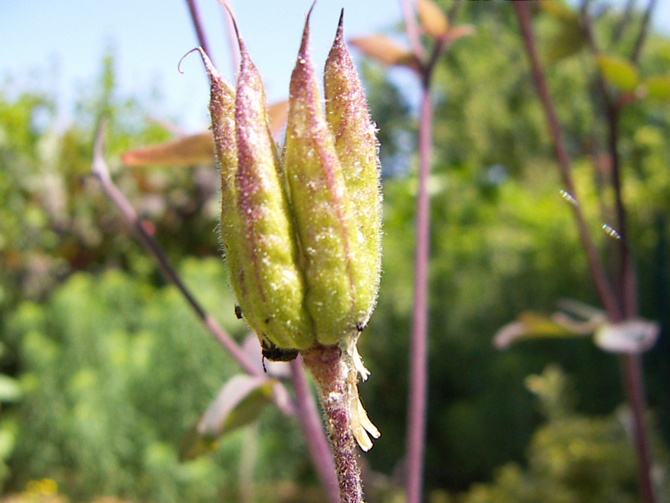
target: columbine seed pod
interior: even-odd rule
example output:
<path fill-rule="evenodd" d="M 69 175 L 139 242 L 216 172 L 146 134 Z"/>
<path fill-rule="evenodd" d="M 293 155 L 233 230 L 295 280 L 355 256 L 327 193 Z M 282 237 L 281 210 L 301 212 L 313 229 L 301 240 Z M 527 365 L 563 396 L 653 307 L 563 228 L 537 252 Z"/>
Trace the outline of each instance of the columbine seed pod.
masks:
<path fill-rule="evenodd" d="M 295 221 L 304 259 L 304 268 L 307 286 L 306 307 L 313 321 L 318 342 L 328 345 L 335 344 L 352 337 L 356 330 L 359 314 L 356 303 L 357 297 L 360 244 L 354 211 L 347 188 L 335 145 L 335 139 L 322 111 L 315 74 L 308 44 L 309 33 L 308 14 L 296 65 L 291 77 L 284 163 Z"/>
<path fill-rule="evenodd" d="M 244 46 L 240 40 L 241 66 L 236 93 L 224 82 L 204 53 L 202 53 L 211 81 L 210 109 L 216 154 L 221 170 L 222 194 L 221 238 L 224 246 L 231 282 L 244 316 L 261 340 L 263 347 L 304 349 L 314 344 L 314 333 L 309 316 L 304 308 L 305 284 L 297 263 L 298 254 L 295 233 L 291 225 L 287 199 L 281 179 L 278 156 L 267 122 L 265 97 L 261 79 Z"/>
<path fill-rule="evenodd" d="M 335 139 L 335 146 L 341 165 L 347 192 L 351 201 L 356 221 L 359 259 L 353 271 L 355 280 L 355 305 L 358 328 L 366 326 L 373 309 L 379 288 L 381 265 L 381 203 L 380 176 L 381 166 L 379 161 L 376 128 L 370 117 L 363 89 L 353 62 L 344 42 L 343 31 L 343 10 L 339 20 L 335 40 L 326 62 L 324 74 L 324 92 L 326 100 L 326 117 Z"/>

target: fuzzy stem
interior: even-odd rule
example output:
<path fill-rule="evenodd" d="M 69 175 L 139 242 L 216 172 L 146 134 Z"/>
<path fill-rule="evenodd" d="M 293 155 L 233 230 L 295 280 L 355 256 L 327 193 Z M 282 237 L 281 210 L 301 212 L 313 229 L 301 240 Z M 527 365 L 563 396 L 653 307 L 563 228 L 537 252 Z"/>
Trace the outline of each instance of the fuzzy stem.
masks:
<path fill-rule="evenodd" d="M 298 418 L 304 431 L 311 457 L 315 460 L 316 470 L 330 502 L 335 503 L 339 502 L 339 488 L 332 456 L 329 447 L 328 442 L 323 433 L 323 429 L 314 399 L 309 387 L 302 364 L 302 358 L 298 358 L 290 362 L 292 374 L 292 380 L 295 393 L 295 400 L 298 411 Z"/>
<path fill-rule="evenodd" d="M 342 358 L 342 350 L 337 346 L 325 346 L 319 345 L 302 353 L 305 365 L 310 371 L 313 376 L 318 389 L 319 397 L 324 413 L 340 489 L 340 503 L 364 503 L 360 470 L 357 461 L 356 445 L 351 428 L 351 419 L 349 409 L 349 398 L 348 385 L 349 371 Z"/>

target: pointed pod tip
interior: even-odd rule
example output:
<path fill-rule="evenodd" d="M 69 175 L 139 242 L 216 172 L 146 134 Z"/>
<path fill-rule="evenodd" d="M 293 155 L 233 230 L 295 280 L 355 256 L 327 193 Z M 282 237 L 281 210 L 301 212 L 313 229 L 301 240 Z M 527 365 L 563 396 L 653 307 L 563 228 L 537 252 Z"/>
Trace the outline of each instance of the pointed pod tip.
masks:
<path fill-rule="evenodd" d="M 333 46 L 336 46 L 344 44 L 343 33 L 344 10 L 342 7 L 341 11 L 336 32 L 335 40 L 334 41 Z"/>
<path fill-rule="evenodd" d="M 231 8 L 225 0 L 219 0 L 219 2 L 227 11 L 232 23 L 233 28 L 235 32 L 235 35 L 237 39 L 240 51 L 243 56 L 246 52 L 246 48 L 241 38 L 238 26 L 237 25 L 235 17 Z"/>
<path fill-rule="evenodd" d="M 317 0 L 314 0 L 306 16 L 308 22 L 310 16 L 316 4 Z"/>
<path fill-rule="evenodd" d="M 306 59 L 309 59 L 309 24 L 310 18 L 312 11 L 316 4 L 316 0 L 315 0 L 306 15 L 304 27 L 298 56 L 298 60 L 299 64 L 304 64 Z"/>

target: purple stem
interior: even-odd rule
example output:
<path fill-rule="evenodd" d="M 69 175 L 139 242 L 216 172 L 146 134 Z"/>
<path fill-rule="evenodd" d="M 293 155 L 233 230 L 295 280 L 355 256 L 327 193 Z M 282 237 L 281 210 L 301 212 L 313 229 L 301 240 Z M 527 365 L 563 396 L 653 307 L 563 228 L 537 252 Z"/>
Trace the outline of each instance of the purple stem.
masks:
<path fill-rule="evenodd" d="M 530 62 L 533 77 L 546 117 L 565 190 L 578 200 L 571 174 L 569 154 L 565 145 L 560 125 L 553 104 L 539 59 L 530 21 L 529 6 L 527 2 L 517 1 L 512 3 L 515 6 L 521 29 L 523 38 Z M 580 239 L 585 250 L 591 273 L 597 290 L 605 308 L 614 322 L 622 320 L 620 310 L 595 247 L 591 239 L 588 228 L 579 205 L 570 205 L 576 222 Z"/>
<path fill-rule="evenodd" d="M 103 189 L 120 210 L 126 219 L 137 230 L 140 240 L 157 262 L 165 277 L 175 285 L 207 328 L 249 375 L 264 376 L 261 366 L 251 360 L 247 354 L 229 335 L 212 316 L 205 311 L 188 289 L 170 263 L 163 249 L 153 236 L 146 231 L 133 207 L 112 181 L 103 155 L 104 121 L 102 119 L 96 133 L 92 171 L 100 181 Z M 295 394 L 295 403 L 290 403 L 286 406 L 282 406 L 282 401 L 277 399 L 277 405 L 284 414 L 289 415 L 297 408 L 300 413 L 299 417 L 314 465 L 327 492 L 331 503 L 338 503 L 337 493 L 333 498 L 332 484 L 337 485 L 333 469 L 333 462 L 323 430 L 320 426 L 320 421 L 313 397 L 306 383 L 304 372 L 299 365 L 292 364 L 292 378 Z"/>
<path fill-rule="evenodd" d="M 199 45 L 210 58 L 213 59 L 208 47 L 198 10 L 196 3 L 196 0 L 186 0 L 196 33 L 198 40 Z"/>
<path fill-rule="evenodd" d="M 406 481 L 407 503 L 420 503 L 422 496 L 423 465 L 425 446 L 426 412 L 427 406 L 427 375 L 428 371 L 427 350 L 428 304 L 428 262 L 429 254 L 430 204 L 427 186 L 430 169 L 430 161 L 432 137 L 432 104 L 429 88 L 424 86 L 420 112 L 419 135 L 419 185 L 417 203 L 417 240 L 416 244 L 413 318 L 410 353 L 410 379 L 408 411 L 408 431 L 406 448 L 407 464 L 407 477 Z"/>
<path fill-rule="evenodd" d="M 103 155 L 102 148 L 104 133 L 104 121 L 101 122 L 96 133 L 92 171 L 100 181 L 103 189 L 120 210 L 126 219 L 135 229 L 141 242 L 156 260 L 161 271 L 169 281 L 173 283 L 182 294 L 188 303 L 209 330 L 222 345 L 237 361 L 245 371 L 252 375 L 262 376 L 263 372 L 259 365 L 255 364 L 249 357 L 212 316 L 208 315 L 191 293 L 171 265 L 165 253 L 155 238 L 146 231 L 133 207 L 112 181 Z"/>
<path fill-rule="evenodd" d="M 304 363 L 314 378 L 316 384 L 326 420 L 339 486 L 339 493 L 340 503 L 364 503 L 360 471 L 357 461 L 356 445 L 351 428 L 351 418 L 349 412 L 348 369 L 342 362 L 342 350 L 337 346 L 327 346 L 317 345 L 311 349 L 303 352 Z"/>
<path fill-rule="evenodd" d="M 421 42 L 419 30 L 414 11 L 412 0 L 401 0 L 401 7 L 405 24 L 405 28 L 410 44 L 412 51 L 418 60 L 422 60 L 424 56 L 424 48 Z"/>
<path fill-rule="evenodd" d="M 328 498 L 331 503 L 338 503 L 340 499 L 339 487 L 332 455 L 329 444 L 323 433 L 323 425 L 320 420 L 315 401 L 308 384 L 302 362 L 302 357 L 298 358 L 290 362 L 292 374 L 292 380 L 295 393 L 295 404 L 298 410 L 298 417 L 306 438 L 306 442 L 320 479 Z"/>
<path fill-rule="evenodd" d="M 593 278 L 611 323 L 615 323 L 637 316 L 637 305 L 634 274 L 628 250 L 625 215 L 625 209 L 621 195 L 621 186 L 618 151 L 618 119 L 619 111 L 605 91 L 609 132 L 608 145 L 612 159 L 612 167 L 619 231 L 621 235 L 621 268 L 618 298 L 605 276 L 604 271 L 592 243 L 579 208 L 572 205 Z M 640 494 L 644 503 L 654 503 L 653 486 L 651 480 L 651 462 L 644 416 L 646 409 L 643 375 L 640 354 L 622 354 L 620 359 L 623 373 L 623 386 L 633 417 L 635 442 L 638 459 L 638 482 Z M 542 68 L 536 50 L 528 8 L 525 2 L 513 2 L 516 8 L 533 75 L 548 121 L 564 183 L 569 191 L 574 190 L 571 178 L 570 160 L 563 141 L 559 123 L 555 113 Z M 585 29 L 592 45 L 595 46 L 587 19 Z M 651 0 L 649 11 L 653 8 L 653 0 Z"/>

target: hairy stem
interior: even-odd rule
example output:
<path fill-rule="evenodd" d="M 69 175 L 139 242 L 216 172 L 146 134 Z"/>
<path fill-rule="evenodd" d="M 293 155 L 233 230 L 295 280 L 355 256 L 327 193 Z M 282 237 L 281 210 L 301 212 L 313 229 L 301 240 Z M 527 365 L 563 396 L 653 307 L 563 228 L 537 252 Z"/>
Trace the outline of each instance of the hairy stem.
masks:
<path fill-rule="evenodd" d="M 348 388 L 349 370 L 342 358 L 342 350 L 337 346 L 325 346 L 319 345 L 302 353 L 305 365 L 314 377 L 325 418 L 340 489 L 340 503 L 364 503 L 360 470 L 357 461 L 356 444 L 351 430 L 350 399 Z"/>
<path fill-rule="evenodd" d="M 340 499 L 338 482 L 332 455 L 326 438 L 323 433 L 323 427 L 321 423 L 314 398 L 310 391 L 303 367 L 302 357 L 298 358 L 290 362 L 293 386 L 296 396 L 295 400 L 299 419 L 306 437 L 309 451 L 312 459 L 320 461 L 314 464 L 321 482 L 331 503 L 338 503 Z"/>

